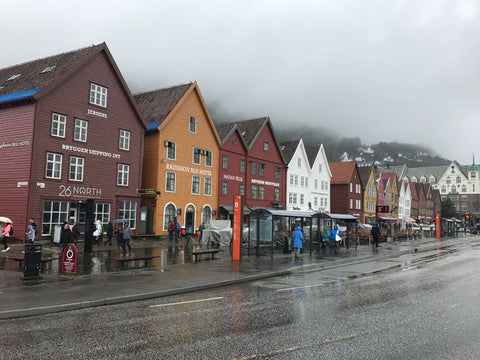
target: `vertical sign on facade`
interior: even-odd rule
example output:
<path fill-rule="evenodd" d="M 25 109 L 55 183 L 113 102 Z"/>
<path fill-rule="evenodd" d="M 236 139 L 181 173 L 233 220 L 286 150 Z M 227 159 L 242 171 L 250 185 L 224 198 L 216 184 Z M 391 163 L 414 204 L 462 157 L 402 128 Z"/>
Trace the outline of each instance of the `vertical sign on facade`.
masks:
<path fill-rule="evenodd" d="M 436 238 L 440 238 L 441 237 L 440 228 L 440 214 L 436 214 L 435 218 L 436 232 Z"/>
<path fill-rule="evenodd" d="M 243 228 L 243 195 L 234 195 L 233 208 L 233 229 L 232 252 L 232 260 L 236 261 L 240 260 L 241 247 L 241 243 Z"/>

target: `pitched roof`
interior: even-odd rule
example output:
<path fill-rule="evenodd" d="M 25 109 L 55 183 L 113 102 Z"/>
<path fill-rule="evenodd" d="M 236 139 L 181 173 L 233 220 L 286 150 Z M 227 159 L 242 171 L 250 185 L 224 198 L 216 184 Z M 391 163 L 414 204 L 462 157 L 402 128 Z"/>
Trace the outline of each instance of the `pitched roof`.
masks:
<path fill-rule="evenodd" d="M 428 179 L 433 175 L 438 183 L 439 180 L 447 170 L 449 167 L 449 165 L 442 165 L 440 166 L 430 166 L 426 167 L 408 168 L 406 173 L 405 176 L 407 176 L 410 180 L 414 177 L 415 177 L 419 180 L 424 175 L 428 182 Z"/>
<path fill-rule="evenodd" d="M 370 175 L 372 171 L 372 167 L 360 167 L 358 168 L 362 185 L 362 188 L 365 189 L 370 177 Z"/>
<path fill-rule="evenodd" d="M 176 106 L 186 93 L 194 84 L 192 83 L 188 83 L 147 92 L 144 92 L 133 95 L 145 119 L 149 124 L 151 129 L 156 129 L 167 117 Z"/>
<path fill-rule="evenodd" d="M 320 151 L 321 145 L 319 144 L 315 144 L 317 145 L 305 145 L 305 148 L 310 165 L 310 167 L 313 167 L 314 164 L 319 151 Z"/>
<path fill-rule="evenodd" d="M 300 140 L 293 140 L 295 141 L 291 141 L 285 142 L 280 144 L 280 150 L 282 151 L 284 159 L 287 164 L 289 164 L 295 152 L 298 147 Z"/>
<path fill-rule="evenodd" d="M 354 161 L 348 162 L 342 162 L 330 163 L 329 165 L 332 175 L 331 184 L 344 184 L 349 183 L 356 165 Z"/>
<path fill-rule="evenodd" d="M 42 89 L 46 87 L 53 81 L 60 77 L 81 60 L 87 59 L 91 55 L 106 47 L 105 43 L 94 45 L 80 49 L 19 64 L 0 69 L 0 95 L 11 94 L 33 89 Z"/>
<path fill-rule="evenodd" d="M 227 124 L 215 124 L 217 132 L 222 142 L 228 136 L 229 136 L 235 126 L 235 124 L 234 123 L 231 123 Z"/>

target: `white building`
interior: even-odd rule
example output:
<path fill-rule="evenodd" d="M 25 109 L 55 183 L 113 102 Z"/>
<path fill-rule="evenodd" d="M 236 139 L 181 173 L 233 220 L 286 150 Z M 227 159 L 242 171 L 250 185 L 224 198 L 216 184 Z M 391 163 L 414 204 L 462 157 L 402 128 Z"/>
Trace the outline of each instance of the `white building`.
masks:
<path fill-rule="evenodd" d="M 400 183 L 399 196 L 398 219 L 401 225 L 401 228 L 404 229 L 406 228 L 406 222 L 412 222 L 412 219 L 410 218 L 411 210 L 411 191 L 408 182 L 403 181 Z"/>
<path fill-rule="evenodd" d="M 324 149 L 323 144 L 319 145 L 309 145 L 305 147 L 310 165 L 310 189 L 312 209 L 328 213 L 330 212 L 331 205 L 330 198 L 330 184 L 332 175 Z"/>

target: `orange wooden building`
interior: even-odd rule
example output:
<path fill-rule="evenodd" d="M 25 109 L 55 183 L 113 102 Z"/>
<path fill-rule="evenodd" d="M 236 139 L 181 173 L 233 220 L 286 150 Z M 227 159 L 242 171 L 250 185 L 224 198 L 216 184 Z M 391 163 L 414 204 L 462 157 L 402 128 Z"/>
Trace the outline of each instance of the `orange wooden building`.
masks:
<path fill-rule="evenodd" d="M 216 217 L 216 210 L 218 206 L 218 161 L 220 140 L 197 83 L 195 82 L 135 95 L 136 102 L 149 126 L 145 136 L 142 189 L 141 227 L 139 233 L 161 235 L 167 234 L 168 220 L 176 217 L 188 232 L 193 232 L 202 222 L 207 223 L 212 217 Z"/>

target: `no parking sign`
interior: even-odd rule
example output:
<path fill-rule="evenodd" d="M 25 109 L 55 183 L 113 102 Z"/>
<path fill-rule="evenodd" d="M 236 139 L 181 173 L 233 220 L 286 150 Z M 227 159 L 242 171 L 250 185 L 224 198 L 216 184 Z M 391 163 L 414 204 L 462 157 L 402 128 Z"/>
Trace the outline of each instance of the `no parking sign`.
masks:
<path fill-rule="evenodd" d="M 76 245 L 69 243 L 64 246 L 62 253 L 61 266 L 60 272 L 63 274 L 77 274 L 78 251 Z"/>

